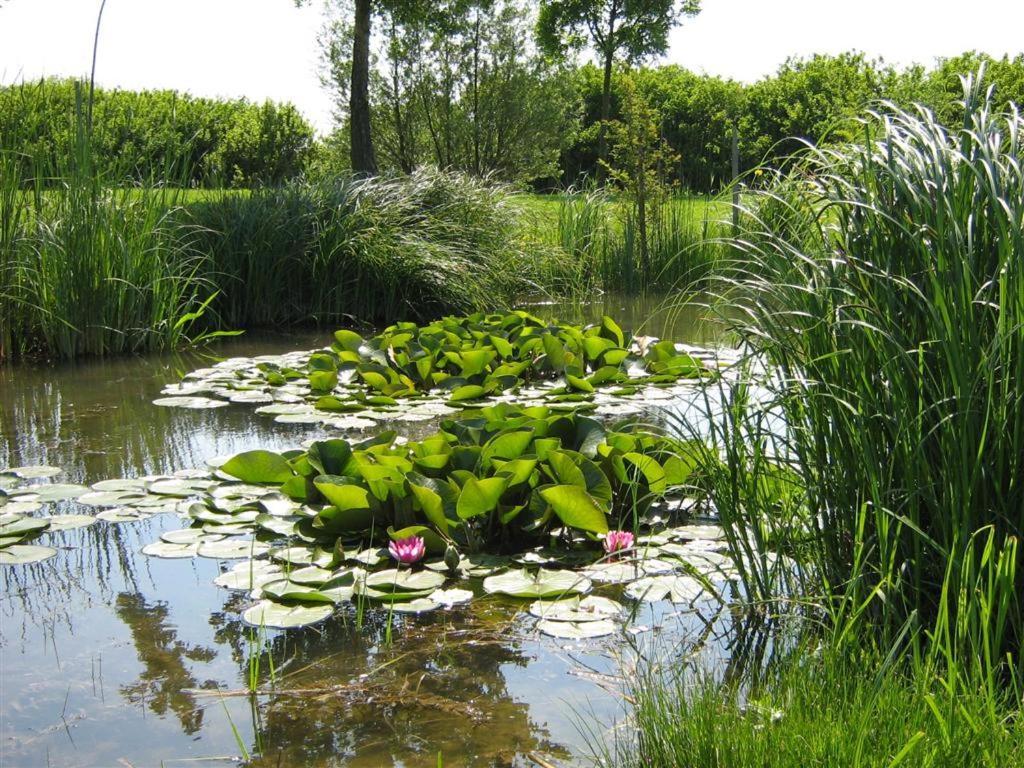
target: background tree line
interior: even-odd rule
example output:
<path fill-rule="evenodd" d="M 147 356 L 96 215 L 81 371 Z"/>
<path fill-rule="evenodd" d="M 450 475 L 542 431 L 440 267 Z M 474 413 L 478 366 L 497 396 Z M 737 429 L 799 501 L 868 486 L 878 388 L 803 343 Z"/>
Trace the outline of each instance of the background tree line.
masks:
<path fill-rule="evenodd" d="M 197 97 L 171 90 L 134 91 L 96 88 L 94 96 L 90 162 L 102 176 L 139 180 L 158 179 L 192 186 L 241 187 L 280 183 L 301 174 L 310 162 L 315 144 L 314 130 L 293 104 L 255 104 L 243 99 L 226 100 Z M 73 156 L 83 123 L 88 84 L 70 79 L 49 79 L 41 81 L 0 87 L 0 148 L 13 150 L 28 164 L 43 164 L 43 168 L 23 168 L 24 177 L 66 167 L 66 159 Z"/>
<path fill-rule="evenodd" d="M 581 184 L 600 175 L 599 150 L 604 81 L 603 65 L 579 64 L 546 54 L 533 42 L 536 19 L 527 0 L 496 0 L 482 4 L 456 0 L 447 5 L 432 4 L 438 16 L 379 15 L 372 52 L 369 89 L 373 138 L 381 171 L 407 173 L 424 166 L 451 169 L 546 190 Z M 985 66 L 985 80 L 995 91 L 998 104 L 1024 104 L 1024 55 L 997 59 L 971 52 L 924 67 L 897 68 L 855 53 L 788 60 L 775 74 L 748 85 L 666 64 L 654 68 L 617 63 L 607 106 L 611 123 L 623 118 L 625 93 L 647 105 L 673 158 L 663 169 L 666 181 L 697 193 L 714 192 L 730 181 L 732 128 L 739 132 L 740 171 L 779 163 L 805 140 L 814 143 L 850 138 L 851 118 L 881 100 L 929 106 L 946 125 L 956 126 L 961 118 L 959 76 Z M 348 110 L 351 40 L 344 16 L 337 16 L 324 31 L 325 79 L 338 104 L 336 130 L 321 139 L 293 105 L 201 98 L 173 91 L 96 90 L 94 110 L 93 161 L 98 169 L 137 179 L 158 178 L 207 187 L 274 185 L 303 175 L 320 176 L 350 170 Z M 54 168 L 73 151 L 84 90 L 71 79 L 0 87 L 0 146 L 17 150 L 26 158 L 50 157 Z"/>

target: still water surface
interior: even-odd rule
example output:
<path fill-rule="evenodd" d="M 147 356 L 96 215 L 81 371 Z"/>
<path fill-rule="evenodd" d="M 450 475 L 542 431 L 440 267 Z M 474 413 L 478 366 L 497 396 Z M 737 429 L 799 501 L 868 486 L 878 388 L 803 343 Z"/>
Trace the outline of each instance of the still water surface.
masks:
<path fill-rule="evenodd" d="M 137 522 L 94 526 L 46 536 L 59 555 L 31 566 L 0 566 L 0 766 L 156 766 L 227 765 L 246 760 L 257 766 L 437 766 L 487 766 L 586 765 L 587 741 L 606 739 L 623 714 L 620 675 L 634 645 L 669 640 L 682 655 L 702 640 L 701 652 L 726 657 L 702 623 L 675 616 L 670 604 L 643 607 L 634 624 L 663 630 L 575 643 L 539 636 L 522 614 L 524 604 L 491 597 L 451 611 L 397 619 L 390 645 L 385 642 L 385 612 L 369 611 L 361 628 L 344 609 L 319 627 L 260 635 L 239 621 L 248 597 L 212 585 L 224 566 L 213 559 L 164 560 L 142 556 L 141 547 L 183 523 L 174 513 Z M 206 458 L 255 448 L 284 449 L 319 435 L 318 427 L 276 423 L 243 405 L 202 412 L 152 406 L 162 387 L 217 356 L 270 354 L 322 346 L 330 339 L 324 332 L 242 337 L 203 353 L 128 358 L 71 365 L 0 368 L 0 467 L 50 463 L 66 470 L 54 481 L 90 484 L 104 479 L 159 474 L 203 465 Z M 714 338 L 714 329 L 690 313 L 666 314 L 642 332 L 705 344 Z M 634 304 L 627 313 L 611 298 L 605 306 L 545 306 L 534 310 L 569 319 L 589 319 L 602 313 L 647 318 L 652 307 Z M 43 511 L 50 513 L 93 513 L 97 510 L 66 501 Z M 251 674 L 265 694 L 247 695 Z"/>

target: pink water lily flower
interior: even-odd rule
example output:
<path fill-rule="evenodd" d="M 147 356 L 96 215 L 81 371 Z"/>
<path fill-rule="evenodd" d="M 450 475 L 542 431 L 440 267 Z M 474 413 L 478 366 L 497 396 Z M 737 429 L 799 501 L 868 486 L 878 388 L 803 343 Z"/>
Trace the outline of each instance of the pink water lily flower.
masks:
<path fill-rule="evenodd" d="M 617 553 L 632 548 L 634 544 L 634 537 L 633 533 L 626 531 L 612 530 L 607 533 L 604 540 L 603 545 L 605 551 L 610 554 Z"/>
<path fill-rule="evenodd" d="M 411 564 L 417 562 L 423 558 L 425 554 L 425 547 L 424 538 L 417 536 L 412 536 L 407 538 L 398 540 L 394 540 L 389 543 L 389 551 L 392 557 L 401 564 Z"/>

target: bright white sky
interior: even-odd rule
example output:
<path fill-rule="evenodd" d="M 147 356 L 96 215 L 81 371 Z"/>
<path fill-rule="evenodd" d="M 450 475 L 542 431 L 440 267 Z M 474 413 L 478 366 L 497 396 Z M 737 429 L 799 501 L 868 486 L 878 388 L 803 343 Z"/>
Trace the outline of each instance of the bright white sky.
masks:
<path fill-rule="evenodd" d="M 202 95 L 293 101 L 322 132 L 330 128 L 331 101 L 319 84 L 317 35 L 322 23 L 320 0 L 296 10 L 293 0 L 108 0 L 102 26 L 97 69 L 98 84 L 131 88 L 174 88 Z M 703 0 L 704 12 L 674 31 L 667 61 L 697 70 L 750 82 L 774 71 L 788 56 L 856 49 L 896 64 L 932 63 L 935 58 L 974 49 L 997 55 L 1024 51 L 1024 0 L 727 0 Z M 0 84 L 45 75 L 80 75 L 89 72 L 98 0 L 0 0 Z"/>

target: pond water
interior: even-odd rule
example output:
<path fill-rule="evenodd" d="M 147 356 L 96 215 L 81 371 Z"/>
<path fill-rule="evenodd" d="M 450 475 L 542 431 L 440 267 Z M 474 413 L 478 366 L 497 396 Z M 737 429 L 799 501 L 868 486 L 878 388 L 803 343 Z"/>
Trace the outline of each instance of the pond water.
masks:
<path fill-rule="evenodd" d="M 259 632 L 242 624 L 239 614 L 248 597 L 213 585 L 224 566 L 212 559 L 164 560 L 142 556 L 141 547 L 183 524 L 176 514 L 159 514 L 137 522 L 95 525 L 45 536 L 58 555 L 37 564 L 0 567 L 0 762 L 5 766 L 115 766 L 248 764 L 282 766 L 531 766 L 587 764 L 587 744 L 607 739 L 623 714 L 621 674 L 639 648 L 661 645 L 680 657 L 695 653 L 726 659 L 727 628 L 677 611 L 671 603 L 640 604 L 629 633 L 575 643 L 538 635 L 521 602 L 490 596 L 465 607 L 419 616 L 395 617 L 388 641 L 386 610 L 340 611 L 326 623 L 300 630 Z M 203 466 L 206 458 L 261 447 L 279 451 L 320 434 L 317 426 L 275 423 L 240 405 L 203 412 L 152 405 L 164 385 L 219 356 L 269 354 L 324 345 L 328 333 L 245 336 L 204 352 L 63 365 L 0 368 L 0 466 L 52 464 L 65 470 L 55 481 L 84 484 Z M 642 331 L 700 344 L 712 341 L 715 329 L 690 313 L 665 314 L 658 325 Z M 621 301 L 610 298 L 599 306 L 546 306 L 532 309 L 567 319 L 586 319 L 605 310 L 622 318 Z M 46 511 L 54 513 L 96 513 L 69 500 Z M 250 680 L 257 680 L 258 695 L 249 695 Z M 651 307 L 632 305 L 638 317 Z"/>

